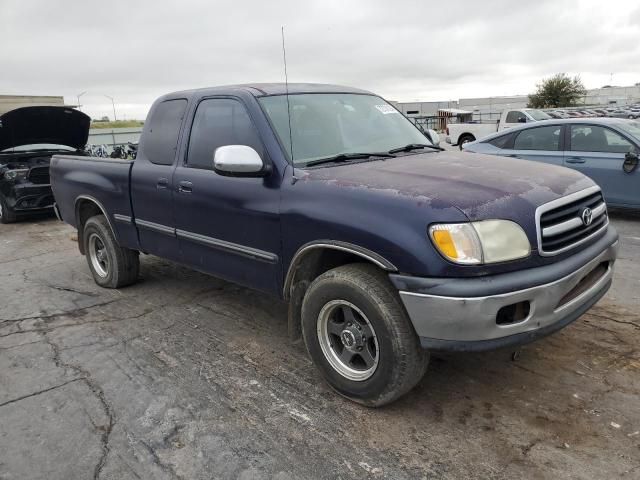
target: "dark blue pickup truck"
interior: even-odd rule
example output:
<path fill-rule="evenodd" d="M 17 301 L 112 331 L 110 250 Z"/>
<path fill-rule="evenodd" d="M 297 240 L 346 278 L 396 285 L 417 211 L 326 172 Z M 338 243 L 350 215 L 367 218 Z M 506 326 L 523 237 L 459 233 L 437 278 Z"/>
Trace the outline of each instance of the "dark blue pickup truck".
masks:
<path fill-rule="evenodd" d="M 598 186 L 577 171 L 527 161 L 443 151 L 390 104 L 370 92 L 340 86 L 297 84 L 258 84 L 212 88 L 172 93 L 156 100 L 146 121 L 135 161 L 55 155 L 51 164 L 51 178 L 58 216 L 78 229 L 79 246 L 98 285 L 115 289 L 137 281 L 140 252 L 160 256 L 236 283 L 272 294 L 289 302 L 289 328 L 292 338 L 302 336 L 312 359 L 333 389 L 351 399 L 373 407 L 389 403 L 410 390 L 423 377 L 430 351 L 478 351 L 523 344 L 557 331 L 585 313 L 610 287 L 618 245 L 617 234 L 609 224 L 606 206 Z"/>

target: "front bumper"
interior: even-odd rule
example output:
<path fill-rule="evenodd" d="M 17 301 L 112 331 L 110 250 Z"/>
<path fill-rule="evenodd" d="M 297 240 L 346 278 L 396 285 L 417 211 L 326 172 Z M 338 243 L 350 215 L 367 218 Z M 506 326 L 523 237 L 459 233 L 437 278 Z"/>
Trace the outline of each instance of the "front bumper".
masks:
<path fill-rule="evenodd" d="M 566 259 L 547 266 L 483 278 L 452 279 L 448 282 L 443 279 L 418 279 L 392 275 L 391 280 L 399 288 L 402 301 L 424 348 L 443 351 L 480 351 L 525 344 L 555 332 L 580 317 L 604 295 L 611 285 L 614 264 L 618 249 L 617 232 L 610 226 L 607 232 L 598 242 Z M 504 323 L 504 316 L 498 321 L 499 314 L 514 305 L 519 305 L 521 315 L 511 322 Z"/>
<path fill-rule="evenodd" d="M 8 205 L 16 214 L 37 212 L 50 210 L 53 206 L 54 200 L 50 184 L 34 184 L 26 182 L 13 185 L 11 193 L 7 198 Z"/>

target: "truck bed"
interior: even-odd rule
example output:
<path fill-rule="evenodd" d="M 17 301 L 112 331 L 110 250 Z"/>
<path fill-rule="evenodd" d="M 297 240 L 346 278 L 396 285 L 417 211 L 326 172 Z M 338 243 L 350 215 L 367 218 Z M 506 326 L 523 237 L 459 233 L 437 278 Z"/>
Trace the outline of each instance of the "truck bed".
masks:
<path fill-rule="evenodd" d="M 122 245 L 137 246 L 137 237 L 131 221 L 133 214 L 130 198 L 130 183 L 133 160 L 129 160 L 94 157 L 62 155 L 54 155 L 51 160 L 50 171 L 52 188 L 58 212 L 62 220 L 76 227 L 79 213 L 80 203 L 83 198 L 92 200 L 100 206 L 112 227 L 118 239 Z"/>

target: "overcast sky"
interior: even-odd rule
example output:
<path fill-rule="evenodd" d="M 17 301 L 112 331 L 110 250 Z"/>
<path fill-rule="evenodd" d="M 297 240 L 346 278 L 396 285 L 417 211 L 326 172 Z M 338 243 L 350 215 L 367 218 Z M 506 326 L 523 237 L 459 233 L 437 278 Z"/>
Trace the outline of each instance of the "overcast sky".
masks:
<path fill-rule="evenodd" d="M 64 95 L 68 103 L 76 103 L 76 94 L 86 91 L 80 103 L 91 116 L 112 115 L 111 104 L 103 95 L 115 97 L 118 117 L 143 118 L 155 96 L 180 89 L 236 83 L 283 81 L 280 27 L 285 27 L 289 81 L 338 83 L 372 90 L 393 101 L 438 100 L 531 93 L 540 79 L 558 72 L 580 74 L 588 89 L 610 84 L 630 85 L 640 81 L 640 3 L 636 0 L 538 0 L 525 2 L 510 0 L 386 0 L 257 1 L 251 0 L 100 1 L 86 0 L 0 0 L 0 94 L 25 94 Z"/>

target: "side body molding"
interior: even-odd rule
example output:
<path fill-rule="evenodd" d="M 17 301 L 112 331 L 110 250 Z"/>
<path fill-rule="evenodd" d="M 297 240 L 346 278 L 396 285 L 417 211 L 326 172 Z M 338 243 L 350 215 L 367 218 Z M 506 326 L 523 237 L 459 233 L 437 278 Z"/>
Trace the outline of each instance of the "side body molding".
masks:
<path fill-rule="evenodd" d="M 289 266 L 285 280 L 283 290 L 283 295 L 285 299 L 289 298 L 291 286 L 297 267 L 303 259 L 306 254 L 315 249 L 332 249 L 347 252 L 358 256 L 374 264 L 385 271 L 394 272 L 398 271 L 395 265 L 377 253 L 360 246 L 346 242 L 331 240 L 317 240 L 306 244 L 299 248 L 295 254 Z"/>

